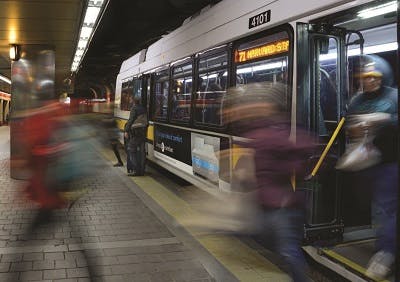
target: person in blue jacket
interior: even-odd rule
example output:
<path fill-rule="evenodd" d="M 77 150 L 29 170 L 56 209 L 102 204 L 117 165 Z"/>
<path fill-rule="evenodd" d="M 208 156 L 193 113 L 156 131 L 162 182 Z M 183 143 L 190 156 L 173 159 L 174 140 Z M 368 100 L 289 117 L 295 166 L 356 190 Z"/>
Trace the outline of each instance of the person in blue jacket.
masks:
<path fill-rule="evenodd" d="M 391 87 L 392 73 L 389 64 L 383 59 L 375 55 L 363 55 L 354 73 L 360 78 L 361 91 L 352 98 L 349 104 L 347 115 L 349 120 L 356 115 L 361 121 L 363 116 L 380 115 L 386 118 L 376 118 L 353 125 L 349 124 L 347 130 L 349 138 L 361 140 L 364 135 L 373 133 L 373 145 L 380 151 L 381 159 L 379 163 L 354 173 L 362 191 L 371 192 L 372 204 L 372 219 L 376 226 L 377 230 L 376 253 L 369 261 L 366 274 L 376 279 L 382 279 L 393 271 L 396 246 L 396 214 L 397 210 L 398 160 L 397 146 L 398 142 L 398 96 L 397 89 Z"/>

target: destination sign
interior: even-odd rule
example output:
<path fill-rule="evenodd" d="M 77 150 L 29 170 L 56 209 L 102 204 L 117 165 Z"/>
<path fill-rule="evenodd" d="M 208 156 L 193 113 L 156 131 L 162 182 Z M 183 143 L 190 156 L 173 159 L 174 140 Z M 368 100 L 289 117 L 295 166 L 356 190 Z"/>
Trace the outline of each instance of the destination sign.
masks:
<path fill-rule="evenodd" d="M 239 51 L 237 49 L 235 52 L 235 62 L 238 63 L 265 57 L 271 56 L 277 54 L 283 53 L 289 51 L 289 40 L 282 40 L 267 44 L 260 46 L 254 47 L 252 48 Z"/>

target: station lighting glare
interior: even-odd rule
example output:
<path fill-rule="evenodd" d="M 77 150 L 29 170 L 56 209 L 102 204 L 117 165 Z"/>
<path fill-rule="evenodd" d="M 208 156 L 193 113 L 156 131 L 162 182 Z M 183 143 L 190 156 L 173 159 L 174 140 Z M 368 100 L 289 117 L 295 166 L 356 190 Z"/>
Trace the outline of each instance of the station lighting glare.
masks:
<path fill-rule="evenodd" d="M 11 80 L 8 78 L 4 76 L 0 75 L 0 80 L 1 80 L 11 85 Z"/>
<path fill-rule="evenodd" d="M 9 56 L 12 61 L 16 61 L 19 60 L 20 56 L 20 47 L 18 45 L 14 44 L 12 44 L 11 46 L 10 44 L 9 55 Z"/>
<path fill-rule="evenodd" d="M 397 1 L 392 1 L 375 7 L 366 9 L 359 12 L 357 13 L 358 17 L 365 19 L 374 17 L 392 12 L 398 11 L 397 10 Z"/>
<path fill-rule="evenodd" d="M 100 16 L 102 11 L 106 7 L 105 3 L 108 1 L 100 0 L 89 0 L 88 6 L 85 12 L 84 20 L 83 21 L 79 35 L 79 41 L 78 41 L 75 53 L 71 67 L 71 71 L 74 72 L 77 70 L 84 56 L 89 45 L 89 43 L 93 35 L 96 25 L 98 25 Z"/>

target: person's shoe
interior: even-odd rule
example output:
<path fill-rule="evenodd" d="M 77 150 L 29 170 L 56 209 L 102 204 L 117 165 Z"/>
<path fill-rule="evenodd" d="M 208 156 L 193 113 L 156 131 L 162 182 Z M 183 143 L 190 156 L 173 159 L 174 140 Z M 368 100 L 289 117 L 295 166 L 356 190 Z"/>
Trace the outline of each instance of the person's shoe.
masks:
<path fill-rule="evenodd" d="M 368 264 L 367 269 L 365 274 L 370 277 L 374 279 L 381 280 L 388 276 L 390 274 L 392 266 L 393 266 L 395 258 L 393 254 L 389 253 L 390 252 L 379 251 L 371 258 Z"/>
<path fill-rule="evenodd" d="M 137 176 L 136 172 L 132 171 L 129 171 L 127 175 L 130 176 Z"/>
<path fill-rule="evenodd" d="M 122 167 L 123 165 L 124 164 L 119 162 L 113 165 L 115 167 Z"/>

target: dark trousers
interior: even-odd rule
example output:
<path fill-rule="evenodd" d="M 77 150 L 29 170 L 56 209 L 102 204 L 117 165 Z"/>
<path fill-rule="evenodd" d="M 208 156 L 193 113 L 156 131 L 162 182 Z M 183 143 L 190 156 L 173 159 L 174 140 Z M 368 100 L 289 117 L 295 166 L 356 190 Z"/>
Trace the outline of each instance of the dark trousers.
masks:
<path fill-rule="evenodd" d="M 121 158 L 120 154 L 118 150 L 118 143 L 115 141 L 111 141 L 111 143 L 112 149 L 118 161 L 118 163 L 123 164 L 123 162 Z"/>
<path fill-rule="evenodd" d="M 127 168 L 128 172 L 131 171 L 138 175 L 144 175 L 145 169 L 146 154 L 145 153 L 145 142 L 139 142 L 141 143 L 128 144 L 127 149 Z"/>
<path fill-rule="evenodd" d="M 135 152 L 133 152 L 133 158 L 132 158 L 134 169 L 138 175 L 144 175 L 145 169 L 145 163 L 146 159 L 145 150 L 145 144 L 146 143 L 142 142 L 136 148 Z"/>
<path fill-rule="evenodd" d="M 279 209 L 272 209 L 263 211 L 258 219 L 259 223 L 262 228 L 261 235 L 268 243 L 269 248 L 281 256 L 285 264 L 284 268 L 295 282 L 302 282 L 309 281 L 306 274 L 307 264 L 301 247 L 304 233 L 304 211 L 293 208 L 281 208 Z"/>
<path fill-rule="evenodd" d="M 362 171 L 358 173 L 364 192 L 368 192 L 372 193 L 372 205 L 371 209 L 372 213 L 371 217 L 373 222 L 376 226 L 377 230 L 377 236 L 376 247 L 377 251 L 381 250 L 395 254 L 396 250 L 396 222 L 397 204 L 398 167 L 397 163 L 385 163 Z"/>

